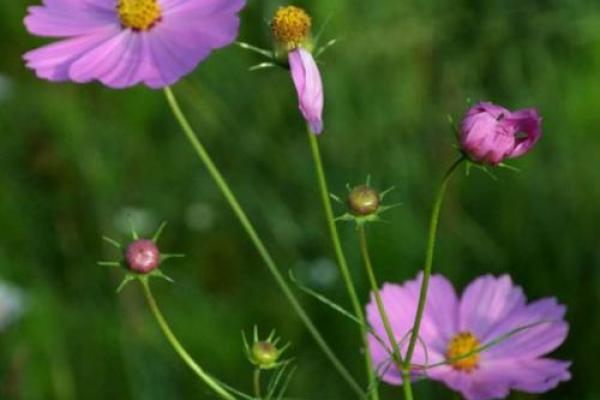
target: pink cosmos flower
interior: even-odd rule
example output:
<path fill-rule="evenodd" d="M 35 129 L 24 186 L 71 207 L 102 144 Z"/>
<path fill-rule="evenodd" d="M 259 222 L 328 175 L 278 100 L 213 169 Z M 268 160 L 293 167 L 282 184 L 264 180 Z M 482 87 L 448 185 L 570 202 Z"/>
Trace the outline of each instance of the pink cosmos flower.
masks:
<path fill-rule="evenodd" d="M 513 112 L 488 102 L 481 102 L 469 109 L 462 123 L 461 136 L 461 145 L 463 150 L 473 161 L 494 166 L 499 164 L 507 158 L 514 158 L 524 155 L 532 149 L 541 136 L 541 118 L 535 108 L 524 109 Z"/>
<path fill-rule="evenodd" d="M 568 324 L 564 321 L 565 307 L 552 298 L 545 298 L 528 304 L 522 289 L 514 285 L 508 275 L 497 278 L 489 275 L 478 278 L 469 285 L 459 299 L 451 283 L 441 275 L 432 275 L 424 316 L 419 335 L 422 342 L 417 346 L 411 364 L 431 379 L 443 382 L 452 389 L 459 392 L 468 400 L 483 400 L 504 398 L 508 396 L 511 389 L 532 393 L 545 392 L 570 379 L 569 367 L 571 363 L 544 357 L 565 341 L 568 331 Z M 405 354 L 408 340 L 404 340 L 411 330 L 417 306 L 422 274 L 418 278 L 407 282 L 403 285 L 385 284 L 381 291 L 382 299 L 396 338 Z M 396 385 L 402 384 L 401 372 L 391 363 L 389 352 L 372 334 L 369 338 L 369 348 L 379 375 L 385 382 Z M 368 322 L 388 349 L 389 343 L 374 299 L 367 306 Z M 496 345 L 464 358 L 459 358 L 512 332 Z"/>
<path fill-rule="evenodd" d="M 288 56 L 292 77 L 298 94 L 299 102 L 299 107 L 312 132 L 319 135 L 323 129 L 322 113 L 324 100 L 323 93 L 323 86 L 320 73 L 315 61 L 311 53 L 302 48 L 290 52 Z"/>
<path fill-rule="evenodd" d="M 28 31 L 36 35 L 61 39 L 56 42 L 24 54 L 27 66 L 35 71 L 38 77 L 52 81 L 71 81 L 82 83 L 98 80 L 108 87 L 123 88 L 142 83 L 152 88 L 159 88 L 172 84 L 191 71 L 215 49 L 230 44 L 237 36 L 239 24 L 237 13 L 244 5 L 244 0 L 43 0 L 43 5 L 29 7 L 25 22 Z"/>

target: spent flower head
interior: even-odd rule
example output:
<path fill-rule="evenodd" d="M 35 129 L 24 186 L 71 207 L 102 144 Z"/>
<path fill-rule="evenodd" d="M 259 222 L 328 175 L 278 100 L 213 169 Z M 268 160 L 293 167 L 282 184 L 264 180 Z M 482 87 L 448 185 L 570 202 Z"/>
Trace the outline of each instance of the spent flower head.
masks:
<path fill-rule="evenodd" d="M 117 267 L 125 271 L 125 276 L 116 291 L 121 291 L 126 284 L 133 280 L 147 279 L 151 277 L 161 278 L 171 282 L 173 280 L 163 273 L 160 268 L 161 264 L 167 259 L 179 257 L 183 257 L 183 254 L 161 253 L 157 244 L 159 238 L 166 225 L 166 221 L 160 225 L 152 238 L 148 239 L 139 237 L 136 231 L 132 226 L 131 234 L 132 240 L 124 247 L 117 241 L 104 236 L 103 239 L 117 248 L 121 251 L 121 259 L 113 261 L 102 261 L 97 264 L 104 266 Z"/>
<path fill-rule="evenodd" d="M 445 383 L 450 388 L 461 393 L 466 400 L 489 400 L 507 397 L 512 389 L 532 393 L 541 393 L 555 388 L 559 383 L 570 379 L 569 367 L 571 363 L 546 357 L 561 344 L 568 334 L 568 324 L 564 319 L 566 309 L 553 298 L 546 298 L 528 303 L 522 289 L 514 284 L 509 276 L 496 277 L 488 275 L 477 278 L 467 287 L 459 299 L 450 281 L 440 275 L 432 275 L 423 319 L 422 328 L 419 333 L 421 345 L 416 347 L 413 359 L 413 377 L 418 378 L 425 373 L 428 378 Z M 400 309 L 404 311 L 390 315 L 392 330 L 404 353 L 407 349 L 407 342 L 401 339 L 411 332 L 417 306 L 422 275 L 401 285 L 385 283 L 380 292 L 385 308 L 389 310 Z M 373 362 L 381 379 L 390 384 L 402 385 L 402 374 L 391 361 L 390 344 L 373 296 L 366 308 L 367 317 L 374 334 L 369 336 L 369 347 Z"/>
<path fill-rule="evenodd" d="M 38 77 L 52 81 L 71 81 L 82 83 L 98 80 L 110 88 L 123 88 L 141 84 L 154 88 L 171 85 L 190 72 L 214 50 L 231 44 L 238 34 L 239 20 L 237 13 L 246 4 L 243 0 L 48 0 L 43 0 L 42 5 L 29 7 L 24 23 L 30 33 L 44 37 L 58 38 L 58 41 L 26 53 L 24 57 L 28 68 L 34 69 Z"/>
<path fill-rule="evenodd" d="M 277 368 L 289 362 L 291 360 L 281 360 L 282 354 L 289 348 L 290 344 L 289 342 L 283 346 L 277 347 L 281 339 L 275 336 L 276 334 L 274 329 L 266 339 L 260 339 L 258 333 L 258 329 L 255 325 L 253 332 L 252 343 L 249 343 L 244 332 L 242 335 L 244 346 L 244 350 L 249 361 L 256 367 L 260 369 L 267 370 Z"/>

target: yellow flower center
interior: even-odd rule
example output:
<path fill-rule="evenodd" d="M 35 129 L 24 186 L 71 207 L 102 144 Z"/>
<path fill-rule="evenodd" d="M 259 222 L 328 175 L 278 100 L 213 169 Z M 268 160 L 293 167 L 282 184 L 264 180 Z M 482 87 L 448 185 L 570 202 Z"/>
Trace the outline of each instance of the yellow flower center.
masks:
<path fill-rule="evenodd" d="M 154 24 L 160 20 L 161 16 L 161 9 L 157 0 L 118 0 L 117 10 L 119 15 L 120 20 L 123 26 L 138 31 L 145 31 L 151 28 Z"/>
<path fill-rule="evenodd" d="M 273 34 L 276 41 L 282 45 L 288 50 L 292 50 L 298 47 L 309 38 L 311 27 L 311 18 L 303 9 L 293 6 L 286 6 L 278 9 L 271 23 Z"/>
<path fill-rule="evenodd" d="M 480 347 L 480 343 L 476 337 L 470 332 L 461 332 L 454 336 L 447 347 L 446 356 L 453 367 L 457 370 L 469 372 L 477 368 L 480 356 L 476 353 L 463 357 L 464 356 L 472 352 Z"/>

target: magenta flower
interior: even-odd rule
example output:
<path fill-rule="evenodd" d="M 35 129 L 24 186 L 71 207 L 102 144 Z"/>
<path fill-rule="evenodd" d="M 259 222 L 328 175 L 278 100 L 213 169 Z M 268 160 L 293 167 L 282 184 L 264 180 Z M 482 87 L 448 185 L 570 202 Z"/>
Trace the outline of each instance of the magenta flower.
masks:
<path fill-rule="evenodd" d="M 292 76 L 299 99 L 299 107 L 312 132 L 319 135 L 323 129 L 323 125 L 322 116 L 324 100 L 323 95 L 323 87 L 320 73 L 313 57 L 311 53 L 301 48 L 299 48 L 289 53 L 288 57 Z"/>
<path fill-rule="evenodd" d="M 499 164 L 507 158 L 513 158 L 521 156 L 530 151 L 539 139 L 541 135 L 541 118 L 535 108 L 524 109 L 513 112 L 488 102 L 481 102 L 469 109 L 463 121 L 461 129 L 461 143 L 462 149 L 473 161 L 494 166 Z"/>
<path fill-rule="evenodd" d="M 452 389 L 459 392 L 468 400 L 483 400 L 504 398 L 508 396 L 511 389 L 532 393 L 545 392 L 570 379 L 569 367 L 571 363 L 543 357 L 556 348 L 567 338 L 568 324 L 564 321 L 565 307 L 552 298 L 546 298 L 528 304 L 521 288 L 513 285 L 509 276 L 495 277 L 489 275 L 478 278 L 469 285 L 459 299 L 451 283 L 441 275 L 432 275 L 424 316 L 419 335 L 422 343 L 417 346 L 412 362 L 415 372 L 420 371 L 431 379 L 443 382 Z M 415 280 L 409 281 L 403 285 L 385 284 L 380 292 L 397 341 L 401 344 L 402 351 L 406 352 L 408 335 L 414 321 L 422 275 Z M 402 384 L 401 372 L 390 362 L 390 354 L 372 334 L 369 338 L 369 346 L 374 364 L 380 377 L 387 383 L 398 385 Z M 374 331 L 389 349 L 389 343 L 374 300 L 367 305 L 368 320 Z M 509 333 L 514 333 L 492 347 L 464 358 L 457 359 Z M 445 364 L 426 368 L 439 363 Z M 530 326 L 520 331 L 514 330 Z"/>
<path fill-rule="evenodd" d="M 190 72 L 215 49 L 230 44 L 237 36 L 239 24 L 237 13 L 244 5 L 244 0 L 43 0 L 43 5 L 30 7 L 24 22 L 30 33 L 45 37 L 60 38 L 59 41 L 29 52 L 24 55 L 28 68 L 34 69 L 38 77 L 52 81 L 71 81 L 82 83 L 98 80 L 107 86 L 114 88 L 126 88 L 141 83 L 153 88 L 168 86 Z"/>

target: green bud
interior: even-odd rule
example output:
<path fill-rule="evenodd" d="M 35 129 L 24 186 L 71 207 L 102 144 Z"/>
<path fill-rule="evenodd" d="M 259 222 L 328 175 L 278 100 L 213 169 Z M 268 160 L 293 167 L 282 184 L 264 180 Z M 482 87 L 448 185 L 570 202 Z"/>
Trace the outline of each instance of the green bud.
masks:
<path fill-rule="evenodd" d="M 253 339 L 251 345 L 243 331 L 242 336 L 246 355 L 249 361 L 257 368 L 267 370 L 276 368 L 288 362 L 290 360 L 279 360 L 290 344 L 289 343 L 281 347 L 277 347 L 280 339 L 275 337 L 275 331 L 272 331 L 270 335 L 264 340 L 260 340 L 258 336 L 258 329 L 255 325 L 253 332 Z"/>
<path fill-rule="evenodd" d="M 374 214 L 379 210 L 381 197 L 376 190 L 366 185 L 361 185 L 352 189 L 349 194 L 347 200 L 349 206 L 353 214 L 361 216 L 366 216 Z"/>
<path fill-rule="evenodd" d="M 254 364 L 263 369 L 270 369 L 276 364 L 279 357 L 280 353 L 276 346 L 272 343 L 265 341 L 260 341 L 253 344 L 251 351 L 251 356 Z"/>

